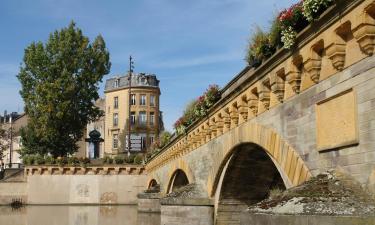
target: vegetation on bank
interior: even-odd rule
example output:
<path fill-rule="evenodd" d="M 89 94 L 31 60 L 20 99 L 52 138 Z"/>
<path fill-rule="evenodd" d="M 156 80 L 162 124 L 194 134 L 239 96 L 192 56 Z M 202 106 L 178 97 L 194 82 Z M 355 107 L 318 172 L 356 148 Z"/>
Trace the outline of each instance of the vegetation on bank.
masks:
<path fill-rule="evenodd" d="M 63 166 L 79 166 L 84 167 L 92 165 L 109 165 L 111 164 L 116 165 L 131 164 L 135 165 L 139 165 L 143 164 L 144 160 L 144 154 L 132 154 L 128 157 L 129 156 L 118 156 L 112 157 L 106 156 L 101 159 L 96 159 L 94 164 L 90 159 L 86 157 L 59 157 L 55 158 L 52 156 L 44 156 L 37 154 L 33 155 L 24 155 L 22 158 L 24 165 L 32 166 L 31 165 L 37 166 L 40 165 Z"/>
<path fill-rule="evenodd" d="M 22 86 L 20 93 L 25 103 L 25 112 L 29 117 L 27 126 L 21 132 L 23 146 L 21 155 L 50 155 L 55 158 L 70 155 L 77 151 L 78 147 L 76 143 L 81 140 L 87 124 L 98 119 L 104 113 L 94 103 L 99 97 L 98 91 L 100 82 L 105 74 L 109 73 L 111 65 L 107 48 L 103 38 L 99 34 L 91 44 L 89 38 L 83 34 L 73 21 L 69 26 L 53 32 L 45 43 L 35 42 L 26 47 L 20 70 L 17 76 Z"/>
<path fill-rule="evenodd" d="M 250 67 L 257 67 L 265 60 L 269 58 L 280 48 L 291 49 L 295 44 L 298 32 L 300 32 L 316 19 L 333 4 L 335 3 L 335 0 L 302 0 L 287 9 L 282 10 L 273 20 L 270 30 L 267 32 L 258 27 L 254 31 L 249 40 L 246 58 L 245 58 Z"/>

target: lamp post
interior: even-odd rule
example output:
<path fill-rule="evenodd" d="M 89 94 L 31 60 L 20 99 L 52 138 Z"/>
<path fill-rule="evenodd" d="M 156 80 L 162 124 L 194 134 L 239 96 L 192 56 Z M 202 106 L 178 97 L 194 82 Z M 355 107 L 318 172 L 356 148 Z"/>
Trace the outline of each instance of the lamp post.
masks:
<path fill-rule="evenodd" d="M 129 115 L 128 122 L 128 144 L 127 153 L 128 157 L 130 156 L 131 144 L 131 108 L 132 102 L 131 87 L 132 75 L 134 64 L 133 66 L 134 62 L 131 60 L 133 59 L 131 55 L 129 58 L 129 93 L 129 97 L 128 114 Z"/>
<path fill-rule="evenodd" d="M 9 168 L 13 167 L 12 166 L 12 159 L 13 143 L 13 139 L 12 124 L 12 115 L 10 115 L 10 120 L 9 118 L 10 126 L 10 144 L 9 149 L 10 151 L 9 156 L 10 154 L 9 164 Z"/>

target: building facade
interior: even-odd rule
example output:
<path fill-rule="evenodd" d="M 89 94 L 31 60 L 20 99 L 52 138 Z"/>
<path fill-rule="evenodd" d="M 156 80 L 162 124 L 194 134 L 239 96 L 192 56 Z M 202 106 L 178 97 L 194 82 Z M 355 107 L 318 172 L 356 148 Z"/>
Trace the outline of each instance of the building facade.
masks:
<path fill-rule="evenodd" d="M 90 139 L 90 135 L 93 131 L 97 131 L 100 135 L 100 139 L 105 139 L 105 115 L 104 115 L 97 120 L 88 124 L 87 125 L 85 133 L 86 139 L 81 141 L 85 143 L 84 146 L 84 152 L 80 153 L 83 155 L 80 155 L 81 157 L 94 158 L 94 152 L 95 144 L 87 140 Z M 104 112 L 105 112 L 105 99 L 101 98 L 99 98 L 95 103 L 96 106 Z M 99 142 L 97 148 L 98 146 L 98 157 L 101 158 L 104 156 L 104 142 Z"/>
<path fill-rule="evenodd" d="M 160 94 L 159 81 L 155 75 L 140 73 L 132 75 L 131 86 L 131 96 L 129 99 L 129 75 L 121 76 L 106 80 L 105 91 L 105 141 L 104 145 L 106 155 L 115 155 L 127 153 L 128 144 L 127 146 L 128 129 L 130 124 L 131 130 L 131 150 L 132 153 L 143 152 L 157 139 L 160 132 L 162 130 L 161 113 L 159 109 L 159 100 Z M 130 122 L 129 119 L 129 104 L 130 106 Z"/>
<path fill-rule="evenodd" d="M 3 154 L 2 162 L 5 164 L 7 168 L 11 162 L 13 168 L 14 167 L 18 167 L 22 162 L 21 158 L 20 157 L 20 151 L 22 147 L 21 137 L 20 132 L 21 128 L 25 127 L 28 121 L 28 117 L 25 113 L 20 115 L 15 113 L 13 113 L 11 114 L 12 120 L 10 120 L 9 115 L 7 116 L 2 117 L 5 118 L 2 123 L 0 123 L 1 128 L 8 131 L 9 134 L 12 133 L 12 134 L 11 138 L 10 135 L 7 140 L 0 140 L 0 141 L 5 142 L 10 142 L 9 146 L 8 146 L 2 154 Z"/>

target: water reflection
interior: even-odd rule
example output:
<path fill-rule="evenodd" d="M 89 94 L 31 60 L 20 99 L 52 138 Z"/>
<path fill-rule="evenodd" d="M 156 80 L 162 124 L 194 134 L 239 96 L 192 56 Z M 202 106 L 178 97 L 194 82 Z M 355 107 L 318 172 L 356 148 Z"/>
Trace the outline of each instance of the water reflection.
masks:
<path fill-rule="evenodd" d="M 160 225 L 160 214 L 152 213 L 137 213 L 137 206 L 27 206 L 15 210 L 9 207 L 0 207 L 0 224 L 3 225 Z"/>

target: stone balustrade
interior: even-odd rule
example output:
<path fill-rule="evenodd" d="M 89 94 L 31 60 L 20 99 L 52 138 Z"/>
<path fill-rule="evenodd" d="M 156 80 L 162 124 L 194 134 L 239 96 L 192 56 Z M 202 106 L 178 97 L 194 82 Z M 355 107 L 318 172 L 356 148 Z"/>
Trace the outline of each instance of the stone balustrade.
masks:
<path fill-rule="evenodd" d="M 198 121 L 190 127 L 185 135 L 181 135 L 168 145 L 146 165 L 146 170 L 150 172 L 164 165 L 170 161 L 182 156 L 228 131 L 246 122 L 294 97 L 299 95 L 316 84 L 362 60 L 367 57 L 373 55 L 375 50 L 375 0 L 354 0 L 352 1 L 340 1 L 329 9 L 316 21 L 298 35 L 295 49 L 291 51 L 281 49 L 259 67 L 255 69 L 247 67 L 224 88 L 223 97 L 210 111 L 208 116 Z"/>
<path fill-rule="evenodd" d="M 84 167 L 64 166 L 60 167 L 58 166 L 29 166 L 25 167 L 25 176 L 42 175 L 146 175 L 144 166 L 124 165 L 118 165 L 110 166 L 104 165 L 106 166 L 92 166 Z"/>

